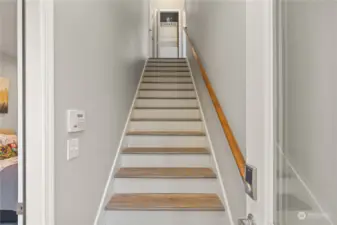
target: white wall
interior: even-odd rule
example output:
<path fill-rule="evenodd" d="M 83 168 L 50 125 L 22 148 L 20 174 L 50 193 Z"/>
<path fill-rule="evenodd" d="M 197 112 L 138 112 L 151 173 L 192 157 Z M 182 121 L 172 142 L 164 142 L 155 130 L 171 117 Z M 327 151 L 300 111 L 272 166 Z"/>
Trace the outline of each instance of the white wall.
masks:
<path fill-rule="evenodd" d="M 73 1 L 55 0 L 55 117 L 55 147 L 56 179 L 56 225 L 92 225 L 94 220 L 117 148 L 137 84 L 139 80 L 147 52 L 148 0 L 108 0 Z M 82 109 L 86 111 L 87 122 L 85 132 L 71 135 L 66 132 L 66 109 Z M 78 137 L 80 141 L 80 157 L 71 161 L 66 161 L 66 139 Z"/>
<path fill-rule="evenodd" d="M 185 0 L 151 0 L 151 7 L 155 9 L 183 9 L 185 4 Z"/>
<path fill-rule="evenodd" d="M 337 91 L 336 87 L 337 81 L 337 59 L 336 55 L 337 49 L 337 2 L 332 0 L 322 1 L 286 1 L 284 17 L 285 37 L 285 93 L 285 152 L 287 157 L 317 198 L 318 201 L 327 212 L 333 221 L 337 224 L 337 197 L 336 193 L 337 187 L 336 165 L 337 153 L 336 149 L 337 143 L 337 122 L 336 118 L 337 108 Z"/>
<path fill-rule="evenodd" d="M 16 0 L 1 0 L 0 3 L 0 77 L 5 77 L 10 80 L 9 95 L 9 107 L 8 114 L 0 114 L 0 128 L 9 128 L 17 130 L 18 118 L 18 102 L 17 79 L 17 61 L 16 57 L 17 53 L 17 21 L 16 4 Z"/>
<path fill-rule="evenodd" d="M 257 202 L 247 196 L 247 214 L 250 213 L 254 214 L 256 224 L 270 224 L 274 219 L 274 199 L 273 190 L 274 176 L 273 178 L 274 162 L 273 152 L 274 146 L 274 134 L 273 118 L 274 114 L 273 105 L 273 72 L 274 74 L 273 55 L 273 29 L 273 1 L 265 0 L 255 0 L 251 1 L 246 1 L 246 79 L 246 163 L 257 167 Z"/>
<path fill-rule="evenodd" d="M 16 56 L 17 54 L 17 40 L 16 38 L 17 34 L 17 30 L 16 21 L 17 23 L 16 15 L 17 17 L 16 10 L 16 0 L 1 0 L 0 3 L 0 51 L 8 55 L 12 56 Z"/>
<path fill-rule="evenodd" d="M 232 128 L 235 136 L 244 155 L 245 153 L 245 137 L 246 99 L 246 92 L 245 46 L 246 42 L 245 37 L 245 1 L 218 1 L 188 0 L 186 6 L 188 31 L 200 56 L 208 74 L 213 87 Z M 197 87 L 201 98 L 202 107 L 205 113 L 208 126 L 224 182 L 235 223 L 239 217 L 245 217 L 245 193 L 243 184 L 225 136 L 203 81 L 200 75 L 199 68 L 192 56 L 188 44 L 188 57 L 192 67 L 193 74 L 196 78 Z"/>

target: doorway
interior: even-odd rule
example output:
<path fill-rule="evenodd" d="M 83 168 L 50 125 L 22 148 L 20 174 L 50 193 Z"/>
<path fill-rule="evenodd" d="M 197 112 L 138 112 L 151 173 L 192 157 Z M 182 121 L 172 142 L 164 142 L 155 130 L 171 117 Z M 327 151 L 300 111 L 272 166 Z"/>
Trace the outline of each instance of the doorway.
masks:
<path fill-rule="evenodd" d="M 179 12 L 177 11 L 164 11 L 160 10 L 159 13 L 159 20 L 157 24 L 158 34 L 157 32 L 158 37 L 157 41 L 158 43 L 157 54 L 159 58 L 179 58 Z"/>
<path fill-rule="evenodd" d="M 180 58 L 184 57 L 183 31 L 181 10 L 169 9 L 153 9 L 150 15 L 150 49 L 150 57 L 159 58 Z"/>
<path fill-rule="evenodd" d="M 22 51 L 23 35 L 22 28 L 22 14 L 23 10 L 21 0 L 9 0 L 5 1 L 0 1 L 0 225 L 24 225 L 24 220 L 23 216 L 24 196 L 24 153 L 23 148 L 24 144 L 23 125 L 23 94 Z"/>

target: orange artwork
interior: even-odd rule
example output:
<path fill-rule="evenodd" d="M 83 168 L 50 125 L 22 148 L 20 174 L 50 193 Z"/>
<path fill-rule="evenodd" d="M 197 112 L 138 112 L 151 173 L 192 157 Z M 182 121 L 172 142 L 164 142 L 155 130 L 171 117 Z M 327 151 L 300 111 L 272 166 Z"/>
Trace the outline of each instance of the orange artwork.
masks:
<path fill-rule="evenodd" d="M 9 83 L 9 79 L 1 77 L 0 78 L 0 113 L 8 113 L 8 99 Z"/>

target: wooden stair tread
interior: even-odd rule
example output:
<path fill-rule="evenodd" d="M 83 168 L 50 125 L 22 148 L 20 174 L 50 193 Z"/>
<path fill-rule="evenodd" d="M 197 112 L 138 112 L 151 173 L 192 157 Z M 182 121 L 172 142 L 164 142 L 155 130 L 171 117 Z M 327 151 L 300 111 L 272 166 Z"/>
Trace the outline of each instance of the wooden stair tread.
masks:
<path fill-rule="evenodd" d="M 178 110 L 176 109 L 183 110 L 197 110 L 200 108 L 198 107 L 136 107 L 133 109 L 144 110 L 152 109 L 165 110 Z"/>
<path fill-rule="evenodd" d="M 150 122 L 154 121 L 169 122 L 200 122 L 203 120 L 196 118 L 134 118 L 130 120 L 133 121 L 142 121 L 147 122 L 151 121 Z"/>
<path fill-rule="evenodd" d="M 187 65 L 187 61 L 185 60 L 150 60 L 152 61 L 148 61 L 148 64 L 160 63 L 161 64 L 176 64 Z"/>
<path fill-rule="evenodd" d="M 185 59 L 150 59 L 146 62 L 150 63 L 157 62 L 182 62 L 187 63 L 187 60 Z"/>
<path fill-rule="evenodd" d="M 144 78 L 191 78 L 191 76 L 189 75 L 144 75 Z"/>
<path fill-rule="evenodd" d="M 158 77 L 165 76 L 169 77 L 182 76 L 187 76 L 191 77 L 191 76 L 190 72 L 181 72 L 179 73 L 174 71 L 164 72 L 163 73 L 156 71 L 148 71 L 150 72 L 146 72 L 145 71 L 144 76 L 160 76 Z"/>
<path fill-rule="evenodd" d="M 182 59 L 178 58 L 174 59 L 176 58 L 152 58 L 154 59 L 150 59 L 146 62 L 185 62 L 186 64 L 187 60 L 186 59 Z"/>
<path fill-rule="evenodd" d="M 205 134 L 204 132 L 196 131 L 129 131 L 128 130 L 127 135 L 142 135 L 159 136 L 205 136 Z"/>
<path fill-rule="evenodd" d="M 151 64 L 152 63 L 146 65 L 147 68 L 152 67 L 150 68 L 154 67 L 158 68 L 163 67 L 168 67 L 172 68 L 170 67 L 175 68 L 173 67 L 182 68 L 188 68 L 188 66 L 186 65 L 180 65 L 182 64 L 178 65 L 180 64 L 175 65 L 169 64 L 171 65 L 161 65 Z"/>
<path fill-rule="evenodd" d="M 186 58 L 180 57 L 175 58 L 173 57 L 150 57 L 147 59 L 170 59 L 168 60 L 172 59 L 177 60 L 175 59 L 182 60 L 186 60 Z"/>
<path fill-rule="evenodd" d="M 157 90 L 168 91 L 172 90 L 172 87 L 165 87 L 161 88 L 163 87 L 159 88 L 154 87 L 152 88 L 145 88 L 148 90 Z M 184 90 L 187 88 L 181 87 L 177 87 L 173 89 L 175 90 L 173 91 L 177 91 Z M 144 88 L 140 89 L 143 90 L 143 89 Z"/>
<path fill-rule="evenodd" d="M 139 97 L 136 99 L 181 99 L 183 100 L 192 99 L 196 100 L 198 98 L 194 97 L 168 97 L 162 96 L 164 97 Z"/>
<path fill-rule="evenodd" d="M 144 75 L 151 74 L 161 74 L 176 75 L 184 75 L 182 74 L 186 75 L 190 75 L 190 71 L 186 72 L 186 71 L 178 73 L 179 72 L 174 71 L 170 71 L 162 73 L 161 73 L 157 71 L 148 71 L 150 72 L 145 72 Z"/>
<path fill-rule="evenodd" d="M 171 60 L 169 59 L 176 60 L 186 60 L 186 58 L 178 57 L 177 58 L 171 57 L 150 57 L 147 59 L 167 59 Z"/>
<path fill-rule="evenodd" d="M 207 149 L 203 148 L 153 148 L 149 147 L 149 148 L 136 147 L 134 148 L 127 148 L 122 151 L 122 154 L 210 154 L 210 153 Z"/>
<path fill-rule="evenodd" d="M 208 178 L 216 178 L 216 175 L 211 168 L 182 168 L 178 167 L 164 168 L 159 167 L 155 168 L 151 167 L 147 168 L 143 167 L 134 168 L 136 167 L 123 167 L 125 168 L 120 168 L 116 174 L 115 173 L 115 178 L 163 178 L 170 179 L 168 178 L 183 179 L 190 179 L 201 178 L 199 179 Z"/>
<path fill-rule="evenodd" d="M 148 61 L 149 64 L 153 64 L 155 63 L 159 64 L 174 65 L 188 65 L 186 61 Z"/>
<path fill-rule="evenodd" d="M 140 194 L 115 194 L 110 200 L 106 207 L 107 210 L 129 210 L 152 211 L 225 211 L 224 207 L 219 197 L 215 194 L 172 194 L 174 193 L 166 194 Z"/>
<path fill-rule="evenodd" d="M 183 91 L 196 91 L 193 89 L 151 89 L 141 88 L 143 89 L 139 89 L 139 91 L 178 91 L 176 92 Z"/>
<path fill-rule="evenodd" d="M 185 63 L 149 63 L 145 66 L 148 68 L 155 67 L 161 68 L 162 67 L 167 67 L 172 68 L 170 67 L 175 68 L 173 67 L 180 68 L 189 68 L 187 64 Z"/>
<path fill-rule="evenodd" d="M 164 82 L 156 81 L 144 81 L 141 83 L 146 84 L 193 84 L 193 82 L 185 82 L 169 81 L 162 81 Z"/>
<path fill-rule="evenodd" d="M 162 59 L 160 60 L 149 60 L 146 62 L 151 63 L 186 63 L 187 65 L 187 61 L 185 60 L 168 60 Z"/>
<path fill-rule="evenodd" d="M 148 69 L 148 68 L 144 71 L 147 72 L 154 72 L 152 71 L 157 72 L 189 72 L 189 70 L 177 70 L 179 69 L 175 70 L 161 69 L 156 68 L 158 69 Z"/>

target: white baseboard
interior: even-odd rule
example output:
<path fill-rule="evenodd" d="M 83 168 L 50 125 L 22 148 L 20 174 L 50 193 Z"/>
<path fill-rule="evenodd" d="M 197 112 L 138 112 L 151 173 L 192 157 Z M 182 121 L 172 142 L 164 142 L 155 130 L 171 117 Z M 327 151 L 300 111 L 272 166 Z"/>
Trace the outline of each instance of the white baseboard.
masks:
<path fill-rule="evenodd" d="M 146 59 L 142 72 L 136 91 L 134 95 L 133 101 L 129 111 L 128 115 L 123 132 L 121 136 L 118 148 L 112 165 L 110 171 L 106 184 L 100 203 L 94 223 L 94 225 L 99 225 L 99 220 L 103 217 L 104 207 L 107 203 L 109 201 L 109 197 L 111 193 L 109 193 L 112 188 L 114 175 L 116 171 L 117 167 L 117 163 L 119 160 L 121 151 L 123 148 L 123 143 L 130 121 L 130 120 L 132 113 L 137 97 L 144 74 L 147 62 L 147 60 Z"/>
<path fill-rule="evenodd" d="M 295 168 L 290 161 L 286 156 L 281 146 L 277 144 L 277 149 L 280 154 L 284 159 L 286 163 L 292 171 L 293 173 L 304 188 L 306 190 L 310 197 L 319 209 L 321 215 L 323 215 L 326 220 L 331 224 L 329 225 L 334 225 L 332 221 L 319 202 L 317 198 L 306 183 L 301 177 L 301 176 Z"/>
<path fill-rule="evenodd" d="M 221 174 L 218 162 L 215 155 L 215 151 L 213 147 L 212 140 L 211 142 L 209 131 L 206 122 L 205 117 L 200 100 L 194 77 L 192 71 L 188 57 L 186 57 L 188 66 L 191 74 L 193 85 L 195 90 L 198 103 L 200 107 L 200 111 L 203 123 L 204 123 L 205 130 L 207 138 L 210 148 L 214 164 L 215 164 L 216 173 L 218 174 L 218 179 L 223 197 L 227 215 L 231 225 L 237 225 L 234 222 L 229 203 L 227 196 L 227 193 L 225 189 L 223 180 Z"/>

